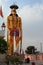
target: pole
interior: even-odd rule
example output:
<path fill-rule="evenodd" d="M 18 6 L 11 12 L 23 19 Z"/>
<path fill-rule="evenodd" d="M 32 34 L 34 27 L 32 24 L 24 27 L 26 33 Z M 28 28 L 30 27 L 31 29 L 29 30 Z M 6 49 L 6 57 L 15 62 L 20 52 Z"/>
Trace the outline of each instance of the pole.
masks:
<path fill-rule="evenodd" d="M 40 51 L 42 54 L 42 43 L 40 43 Z"/>

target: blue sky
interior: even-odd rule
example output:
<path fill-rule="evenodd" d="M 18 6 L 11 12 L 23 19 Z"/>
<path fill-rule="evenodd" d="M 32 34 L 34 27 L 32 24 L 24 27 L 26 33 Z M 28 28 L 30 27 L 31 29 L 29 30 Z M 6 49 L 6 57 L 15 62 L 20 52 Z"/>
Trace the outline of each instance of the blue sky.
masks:
<path fill-rule="evenodd" d="M 43 43 L 43 0 L 0 0 L 0 5 L 1 5 L 3 9 L 4 21 L 6 24 L 7 18 L 7 17 L 10 13 L 10 11 L 11 11 L 9 7 L 10 7 L 10 5 L 14 3 L 18 5 L 19 7 L 19 9 L 17 11 L 18 15 L 22 18 L 22 22 L 23 34 L 23 49 L 25 50 L 27 46 L 32 45 L 34 45 L 40 52 L 41 47 L 40 49 L 40 43 Z M 0 21 L 2 21 L 2 22 L 0 22 L 1 25 L 2 23 L 3 21 L 2 17 L 1 19 L 0 17 Z M 43 44 L 42 45 L 43 47 Z"/>
<path fill-rule="evenodd" d="M 22 6 L 20 7 L 27 5 L 33 6 L 35 4 L 43 4 L 43 0 L 17 0 L 19 1 L 15 0 L 0 0 L 0 3 L 5 6 L 6 7 L 10 6 L 12 3 L 16 3 L 20 6 L 18 7 Z M 1 2 L 2 2 L 3 3 L 1 3 Z"/>

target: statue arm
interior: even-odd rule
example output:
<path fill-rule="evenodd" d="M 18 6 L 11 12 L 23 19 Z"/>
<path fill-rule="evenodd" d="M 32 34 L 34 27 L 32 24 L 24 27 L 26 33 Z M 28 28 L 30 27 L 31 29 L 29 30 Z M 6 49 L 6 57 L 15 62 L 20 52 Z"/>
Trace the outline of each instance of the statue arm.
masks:
<path fill-rule="evenodd" d="M 20 17 L 19 21 L 20 33 L 20 39 L 22 42 L 22 22 Z"/>
<path fill-rule="evenodd" d="M 20 33 L 20 39 L 19 37 L 20 43 L 20 54 L 22 50 L 22 22 L 20 17 L 19 23 Z"/>
<path fill-rule="evenodd" d="M 10 25 L 9 16 L 7 19 L 7 29 L 9 30 L 10 29 Z"/>

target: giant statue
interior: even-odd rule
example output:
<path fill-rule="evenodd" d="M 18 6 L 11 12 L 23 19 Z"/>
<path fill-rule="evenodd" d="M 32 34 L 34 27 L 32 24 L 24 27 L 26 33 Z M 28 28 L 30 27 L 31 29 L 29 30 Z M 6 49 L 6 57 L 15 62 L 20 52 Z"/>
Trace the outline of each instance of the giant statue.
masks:
<path fill-rule="evenodd" d="M 20 43 L 20 52 L 21 54 L 22 46 L 22 24 L 21 17 L 19 17 L 16 11 L 18 8 L 18 6 L 16 5 L 11 5 L 10 8 L 11 8 L 11 12 L 9 16 L 7 18 L 7 37 L 8 47 L 8 51 L 9 55 L 13 55 L 14 51 L 14 44 L 17 44 L 16 45 L 16 49 L 19 50 L 19 41 Z M 15 36 L 15 40 L 14 39 Z M 15 41 L 15 43 L 13 42 Z"/>

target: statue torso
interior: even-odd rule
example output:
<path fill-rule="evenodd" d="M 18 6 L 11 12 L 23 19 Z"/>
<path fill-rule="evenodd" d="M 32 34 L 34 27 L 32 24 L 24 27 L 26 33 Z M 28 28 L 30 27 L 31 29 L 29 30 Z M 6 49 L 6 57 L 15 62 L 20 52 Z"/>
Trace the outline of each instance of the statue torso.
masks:
<path fill-rule="evenodd" d="M 17 28 L 15 29 L 19 28 L 19 17 L 15 16 L 9 16 L 9 21 L 11 29 L 12 28 Z"/>

